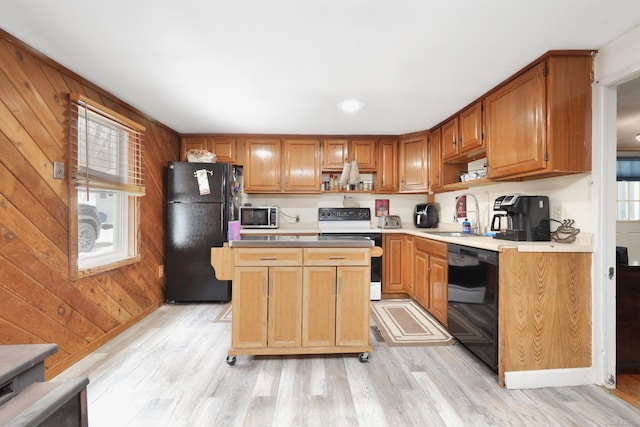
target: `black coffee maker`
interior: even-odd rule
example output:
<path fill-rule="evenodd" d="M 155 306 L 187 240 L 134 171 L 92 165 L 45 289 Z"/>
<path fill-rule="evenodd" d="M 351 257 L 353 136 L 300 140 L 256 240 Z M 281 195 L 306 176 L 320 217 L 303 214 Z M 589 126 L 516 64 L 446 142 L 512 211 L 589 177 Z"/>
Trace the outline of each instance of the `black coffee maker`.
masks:
<path fill-rule="evenodd" d="M 517 194 L 502 196 L 499 210 L 506 212 L 507 222 L 507 228 L 503 231 L 497 232 L 494 238 L 498 239 L 518 241 L 551 241 L 549 199 L 547 196 L 525 196 Z M 493 210 L 498 210 L 495 205 Z"/>

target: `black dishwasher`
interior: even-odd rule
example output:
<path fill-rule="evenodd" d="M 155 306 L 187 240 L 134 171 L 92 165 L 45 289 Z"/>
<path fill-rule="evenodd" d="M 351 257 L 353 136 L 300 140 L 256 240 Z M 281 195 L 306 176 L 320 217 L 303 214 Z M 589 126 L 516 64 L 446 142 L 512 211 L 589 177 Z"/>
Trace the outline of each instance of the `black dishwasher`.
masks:
<path fill-rule="evenodd" d="M 447 316 L 449 332 L 462 344 L 497 373 L 498 361 L 498 283 L 499 261 L 498 252 L 449 243 L 448 248 L 448 305 Z"/>

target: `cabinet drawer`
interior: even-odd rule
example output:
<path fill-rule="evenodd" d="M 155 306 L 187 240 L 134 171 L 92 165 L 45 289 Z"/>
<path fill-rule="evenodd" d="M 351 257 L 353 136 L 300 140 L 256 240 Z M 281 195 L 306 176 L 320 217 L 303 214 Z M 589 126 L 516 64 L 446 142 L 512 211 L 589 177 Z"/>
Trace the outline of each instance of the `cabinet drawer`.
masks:
<path fill-rule="evenodd" d="M 267 248 L 245 248 L 237 249 L 235 253 L 235 266 L 302 266 L 302 249 L 294 248 L 279 248 L 275 249 Z"/>
<path fill-rule="evenodd" d="M 446 259 L 448 258 L 448 247 L 447 243 L 442 242 L 424 238 L 415 238 L 415 249 L 424 252 L 426 252 L 434 256 L 440 257 Z"/>
<path fill-rule="evenodd" d="M 304 251 L 304 266 L 327 266 L 358 265 L 368 265 L 370 249 L 368 248 L 345 248 L 341 249 L 331 248 L 306 248 Z"/>

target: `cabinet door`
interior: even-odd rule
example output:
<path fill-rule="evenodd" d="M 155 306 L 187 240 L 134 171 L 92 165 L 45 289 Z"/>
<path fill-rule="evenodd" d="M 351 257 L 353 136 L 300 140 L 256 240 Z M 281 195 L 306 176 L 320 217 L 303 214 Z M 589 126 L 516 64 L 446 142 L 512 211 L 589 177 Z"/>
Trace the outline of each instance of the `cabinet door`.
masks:
<path fill-rule="evenodd" d="M 203 150 L 207 149 L 208 151 L 207 144 L 207 138 L 203 137 L 183 137 L 181 140 L 181 146 L 180 161 L 187 161 L 187 152 L 193 149 Z"/>
<path fill-rule="evenodd" d="M 447 161 L 452 159 L 456 157 L 459 153 L 458 144 L 458 117 L 456 117 L 443 124 L 441 128 L 442 134 L 442 157 L 443 161 Z"/>
<path fill-rule="evenodd" d="M 342 171 L 344 165 L 348 160 L 348 139 L 327 139 L 323 141 L 323 153 L 322 170 L 329 170 Z"/>
<path fill-rule="evenodd" d="M 383 254 L 382 293 L 399 293 L 404 291 L 403 280 L 403 235 L 399 234 L 385 234 L 383 238 Z"/>
<path fill-rule="evenodd" d="M 235 267 L 233 280 L 232 295 L 234 310 L 232 318 L 232 347 L 237 348 L 265 348 L 267 344 L 267 314 L 268 300 L 267 296 L 268 276 L 268 267 Z"/>
<path fill-rule="evenodd" d="M 278 139 L 246 139 L 245 144 L 244 192 L 279 192 L 281 187 L 280 183 L 281 163 L 281 141 Z"/>
<path fill-rule="evenodd" d="M 479 101 L 461 112 L 459 116 L 459 145 L 458 149 L 460 154 L 476 151 L 484 146 L 482 131 L 482 101 Z"/>
<path fill-rule="evenodd" d="M 419 249 L 417 243 L 419 239 L 415 239 L 416 241 L 415 257 L 414 262 L 414 299 L 423 307 L 428 310 L 429 308 L 429 254 Z"/>
<path fill-rule="evenodd" d="M 401 140 L 400 145 L 400 192 L 426 192 L 428 189 L 428 163 L 426 134 L 421 136 L 411 137 Z"/>
<path fill-rule="evenodd" d="M 397 192 L 399 188 L 398 183 L 398 139 L 385 139 L 379 141 L 377 150 L 378 162 L 375 193 L 393 193 Z"/>
<path fill-rule="evenodd" d="M 545 88 L 544 63 L 541 63 L 487 96 L 485 102 L 488 166 L 488 174 L 490 178 L 498 178 L 542 169 L 546 167 L 545 155 L 546 149 L 545 120 L 546 113 L 545 100 Z"/>
<path fill-rule="evenodd" d="M 376 140 L 372 139 L 352 139 L 350 145 L 350 150 L 348 154 L 350 160 L 357 160 L 359 171 L 372 172 L 376 170 Z"/>
<path fill-rule="evenodd" d="M 405 291 L 413 298 L 415 293 L 415 282 L 414 278 L 415 274 L 415 268 L 414 264 L 415 258 L 415 251 L 414 236 L 410 235 L 405 235 L 403 238 L 402 258 L 403 270 L 403 286 Z"/>
<path fill-rule="evenodd" d="M 291 192 L 321 192 L 320 140 L 284 140 L 283 158 L 284 180 L 283 190 Z"/>
<path fill-rule="evenodd" d="M 322 347 L 335 345 L 336 297 L 337 284 L 336 267 L 321 266 L 323 267 L 304 267 L 303 279 L 302 340 L 302 347 Z"/>
<path fill-rule="evenodd" d="M 301 322 L 302 300 L 302 267 L 269 267 L 268 324 L 268 334 L 267 339 L 269 347 L 301 347 Z"/>
<path fill-rule="evenodd" d="M 230 163 L 235 164 L 237 160 L 236 153 L 236 142 L 235 138 L 229 137 L 213 137 L 208 139 L 208 151 L 216 154 L 216 161 L 220 163 Z"/>
<path fill-rule="evenodd" d="M 433 256 L 431 256 L 429 262 L 429 274 L 430 302 L 429 310 L 443 325 L 447 325 L 448 284 L 448 264 L 447 260 Z"/>
<path fill-rule="evenodd" d="M 370 293 L 370 268 L 366 266 L 346 266 L 337 268 L 337 277 L 338 285 L 336 307 L 336 346 L 356 346 L 369 345 Z"/>
<path fill-rule="evenodd" d="M 429 133 L 429 187 L 430 191 L 436 191 L 441 189 L 443 185 L 442 174 L 442 160 L 441 151 L 442 145 L 441 128 L 437 128 L 437 129 Z"/>

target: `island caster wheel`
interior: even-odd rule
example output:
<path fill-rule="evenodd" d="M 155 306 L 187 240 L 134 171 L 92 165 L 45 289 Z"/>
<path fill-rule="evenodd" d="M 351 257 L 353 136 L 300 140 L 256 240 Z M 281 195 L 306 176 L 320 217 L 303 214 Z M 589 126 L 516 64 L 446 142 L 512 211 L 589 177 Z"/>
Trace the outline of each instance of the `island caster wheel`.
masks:
<path fill-rule="evenodd" d="M 367 363 L 369 359 L 369 354 L 368 352 L 364 352 L 359 355 L 359 361 L 362 363 Z"/>
<path fill-rule="evenodd" d="M 231 366 L 235 365 L 236 361 L 236 356 L 227 356 L 226 360 L 227 364 Z"/>

